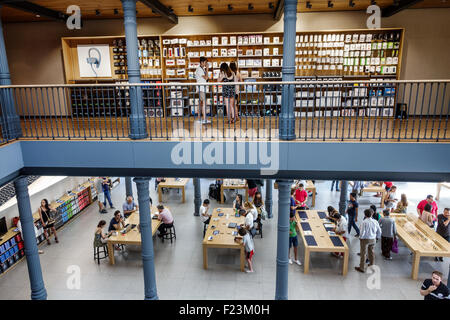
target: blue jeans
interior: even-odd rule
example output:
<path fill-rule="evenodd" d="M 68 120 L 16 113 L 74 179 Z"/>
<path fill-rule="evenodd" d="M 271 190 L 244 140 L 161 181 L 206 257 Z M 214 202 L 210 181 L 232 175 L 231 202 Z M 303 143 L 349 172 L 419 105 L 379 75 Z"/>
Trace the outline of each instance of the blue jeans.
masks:
<path fill-rule="evenodd" d="M 349 213 L 348 218 L 348 234 L 350 235 L 351 230 L 352 226 L 355 230 L 357 235 L 361 234 L 360 233 L 360 231 L 357 225 L 356 224 L 355 219 L 355 215 L 350 215 Z"/>
<path fill-rule="evenodd" d="M 331 186 L 331 191 L 333 191 L 333 188 L 336 183 L 336 191 L 339 191 L 339 180 L 333 180 Z"/>
<path fill-rule="evenodd" d="M 108 200 L 110 207 L 114 207 L 113 206 L 111 199 L 110 192 L 108 189 L 108 191 L 104 191 L 104 201 L 103 203 L 106 209 L 106 201 Z"/>

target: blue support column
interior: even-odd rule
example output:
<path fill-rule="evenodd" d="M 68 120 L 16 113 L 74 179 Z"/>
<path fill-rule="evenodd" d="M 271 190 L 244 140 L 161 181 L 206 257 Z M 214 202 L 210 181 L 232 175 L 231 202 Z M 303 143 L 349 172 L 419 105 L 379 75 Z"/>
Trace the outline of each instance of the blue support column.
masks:
<path fill-rule="evenodd" d="M 12 89 L 9 88 L 5 89 L 0 89 L 0 106 L 3 119 L 0 118 L 0 122 L 4 125 L 2 127 L 3 129 L 2 136 L 8 140 L 15 139 L 22 136 L 20 121 L 15 109 L 15 104 L 13 96 Z M 11 81 L 6 50 L 3 33 L 2 22 L 0 16 L 0 85 L 5 86 L 11 85 Z M 1 12 L 1 5 L 0 10 Z"/>
<path fill-rule="evenodd" d="M 278 180 L 278 223 L 277 246 L 276 273 L 276 287 L 275 300 L 288 300 L 288 270 L 289 264 L 288 260 L 289 242 L 289 227 L 290 205 L 290 192 L 293 181 L 291 180 Z"/>
<path fill-rule="evenodd" d="M 137 177 L 132 180 L 136 183 L 138 198 L 141 237 L 142 247 L 142 253 L 144 277 L 145 300 L 158 300 L 156 284 L 153 243 L 151 219 L 149 187 L 149 177 Z"/>
<path fill-rule="evenodd" d="M 202 204 L 201 193 L 201 189 L 200 180 L 199 178 L 195 178 L 193 179 L 195 195 L 194 198 L 194 205 L 195 207 L 194 216 L 199 216 L 200 214 L 199 212 L 201 204 Z"/>
<path fill-rule="evenodd" d="M 284 25 L 283 48 L 283 55 L 282 78 L 283 81 L 295 81 L 295 60 L 296 46 L 295 47 L 296 36 L 297 0 L 284 0 Z M 294 100 L 294 95 L 295 85 L 283 85 L 282 90 L 282 101 L 281 112 L 279 118 L 279 137 L 283 140 L 292 140 L 296 138 L 295 131 Z"/>
<path fill-rule="evenodd" d="M 132 183 L 131 177 L 125 177 L 125 183 L 126 193 L 126 197 L 131 196 L 133 196 Z"/>
<path fill-rule="evenodd" d="M 339 206 L 339 212 L 341 215 L 345 215 L 347 203 L 348 191 L 348 181 L 341 181 L 340 197 Z"/>
<path fill-rule="evenodd" d="M 265 197 L 266 195 L 265 204 L 265 208 L 268 214 L 268 218 L 270 219 L 273 218 L 272 209 L 272 205 L 273 203 L 272 198 L 272 194 L 273 180 L 271 179 L 266 179 L 266 192 Z"/>
<path fill-rule="evenodd" d="M 124 13 L 124 20 L 127 55 L 128 81 L 130 84 L 137 83 L 141 83 L 139 58 L 138 53 L 137 23 L 136 20 L 136 0 L 121 0 Z M 144 114 L 142 87 L 135 87 L 130 87 L 130 104 L 131 108 L 130 123 L 130 139 L 143 139 L 148 137 L 145 115 Z"/>
<path fill-rule="evenodd" d="M 28 183 L 26 177 L 21 176 L 14 183 L 20 220 L 22 229 L 22 237 L 24 241 L 24 245 L 30 282 L 31 294 L 31 300 L 47 300 L 47 293 L 44 284 L 40 262 L 37 244 L 34 224 L 28 191 Z"/>

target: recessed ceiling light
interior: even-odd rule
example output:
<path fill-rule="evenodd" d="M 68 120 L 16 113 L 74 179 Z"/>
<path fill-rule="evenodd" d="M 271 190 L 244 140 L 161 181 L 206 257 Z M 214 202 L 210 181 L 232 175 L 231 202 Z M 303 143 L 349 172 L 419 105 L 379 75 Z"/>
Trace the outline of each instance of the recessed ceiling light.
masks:
<path fill-rule="evenodd" d="M 38 14 L 36 14 L 36 17 L 38 18 L 42 17 Z"/>

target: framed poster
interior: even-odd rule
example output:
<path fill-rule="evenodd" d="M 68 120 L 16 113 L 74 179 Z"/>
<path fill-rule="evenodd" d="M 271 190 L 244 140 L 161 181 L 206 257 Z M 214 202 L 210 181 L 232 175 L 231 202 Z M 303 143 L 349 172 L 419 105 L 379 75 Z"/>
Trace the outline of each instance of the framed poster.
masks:
<path fill-rule="evenodd" d="M 112 77 L 111 66 L 110 54 L 110 50 L 109 45 L 105 44 L 106 45 L 78 45 L 77 48 L 78 58 L 80 77 Z"/>

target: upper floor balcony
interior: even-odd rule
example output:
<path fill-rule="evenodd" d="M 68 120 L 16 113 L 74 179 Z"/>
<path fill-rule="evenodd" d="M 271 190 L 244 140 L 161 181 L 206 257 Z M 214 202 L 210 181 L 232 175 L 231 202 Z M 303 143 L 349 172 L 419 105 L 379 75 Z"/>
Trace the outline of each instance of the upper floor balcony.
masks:
<path fill-rule="evenodd" d="M 0 144 L 6 143 L 16 138 L 9 133 L 16 114 L 20 120 L 20 140 L 125 140 L 138 137 L 150 140 L 156 140 L 253 141 L 265 140 L 270 141 L 286 140 L 283 133 L 291 132 L 290 141 L 295 134 L 294 142 L 446 142 L 450 141 L 449 119 L 450 103 L 449 80 L 411 81 L 394 80 L 390 81 L 322 81 L 207 83 L 200 86 L 195 83 L 179 83 L 68 85 L 0 86 L 1 105 L 0 118 Z M 200 118 L 198 111 L 204 109 Z"/>

